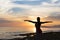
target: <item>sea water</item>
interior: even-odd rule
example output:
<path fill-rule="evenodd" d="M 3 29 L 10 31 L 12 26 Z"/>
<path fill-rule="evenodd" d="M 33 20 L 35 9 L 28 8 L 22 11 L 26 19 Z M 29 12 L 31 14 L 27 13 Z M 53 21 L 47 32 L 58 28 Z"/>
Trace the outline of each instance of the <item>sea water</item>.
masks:
<path fill-rule="evenodd" d="M 17 27 L 16 31 L 14 26 L 13 28 L 11 27 L 0 27 L 0 39 L 8 39 L 19 38 L 23 38 L 23 36 L 19 36 L 19 34 L 29 33 L 33 33 L 35 32 L 32 32 L 32 29 L 31 31 L 23 30 L 22 31 L 19 29 Z M 60 31 L 60 28 L 41 28 L 43 32 L 43 33 L 48 32 L 55 32 Z M 16 35 L 18 36 L 15 36 Z"/>

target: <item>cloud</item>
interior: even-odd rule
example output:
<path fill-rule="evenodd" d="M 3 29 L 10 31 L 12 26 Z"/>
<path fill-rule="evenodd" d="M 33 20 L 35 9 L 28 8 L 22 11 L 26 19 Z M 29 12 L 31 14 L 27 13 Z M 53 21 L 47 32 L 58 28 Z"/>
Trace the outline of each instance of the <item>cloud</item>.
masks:
<path fill-rule="evenodd" d="M 38 0 L 30 1 L 28 0 L 24 1 L 20 1 L 16 0 L 12 2 L 16 4 L 20 4 L 31 5 L 40 5 L 47 4 L 45 5 L 49 4 L 49 6 L 53 5 L 60 5 L 60 1 L 58 0 Z M 57 3 L 58 4 L 56 4 L 56 3 Z"/>
<path fill-rule="evenodd" d="M 50 1 L 53 1 L 51 0 L 37 0 L 33 1 L 25 0 L 26 1 L 22 0 L 24 1 L 18 0 L 2 0 L 4 1 L 1 0 L 0 3 L 1 4 L 0 7 L 0 14 L 1 14 L 0 16 L 2 17 L 1 15 L 7 15 L 6 14 L 10 15 L 10 12 L 12 16 L 17 16 L 22 14 L 23 17 L 23 15 L 27 16 L 25 15 L 31 16 L 46 16 L 50 14 L 52 12 L 59 12 L 60 8 L 59 5 L 56 4 L 56 5 Z M 23 10 L 21 13 L 22 8 Z M 17 15 L 12 15 L 15 14 Z M 58 1 L 59 0 L 57 0 L 57 1 Z M 17 3 L 18 3 L 18 4 L 17 5 Z M 17 9 L 17 10 L 16 11 L 16 9 Z M 47 10 L 48 10 L 48 11 L 47 12 Z M 43 15 L 43 14 L 44 14 L 45 15 Z M 4 17 L 5 17 L 6 16 L 4 16 Z"/>
<path fill-rule="evenodd" d="M 51 0 L 53 4 L 54 3 L 56 2 L 60 0 Z"/>
<path fill-rule="evenodd" d="M 18 7 L 14 7 L 12 8 L 7 11 L 9 14 L 13 14 L 16 15 L 20 13 L 21 15 L 26 9 Z"/>
<path fill-rule="evenodd" d="M 6 27 L 13 26 L 12 23 L 14 21 L 7 20 L 4 18 L 0 18 L 0 27 Z"/>
<path fill-rule="evenodd" d="M 50 20 L 54 20 L 52 21 L 56 20 L 60 20 L 60 12 L 53 12 L 55 13 L 51 13 L 46 19 Z"/>
<path fill-rule="evenodd" d="M 51 1 L 49 0 L 39 0 L 41 1 L 38 0 L 36 1 L 14 1 L 12 2 L 16 4 L 20 4 L 24 5 L 22 4 L 29 5 L 42 5 L 44 2 L 47 3 L 51 4 Z"/>
<path fill-rule="evenodd" d="M 60 3 L 60 0 L 56 0 L 55 2 L 56 4 Z"/>
<path fill-rule="evenodd" d="M 21 4 L 30 5 L 39 5 L 41 3 L 38 1 L 14 1 L 13 3 L 17 4 Z"/>
<path fill-rule="evenodd" d="M 12 21 L 9 21 L 3 18 L 0 18 L 0 23 L 10 23 Z"/>
<path fill-rule="evenodd" d="M 11 8 L 13 7 L 13 3 L 12 5 L 11 0 L 0 0 L 0 6 L 1 10 L 0 8 L 0 13 L 4 14 L 5 13 Z"/>
<path fill-rule="evenodd" d="M 14 8 L 18 9 L 15 7 L 20 7 L 26 9 L 24 8 L 29 8 L 31 6 L 25 5 L 19 5 L 13 4 L 11 0 L 1 0 L 0 3 L 0 15 L 1 13 L 4 14 L 9 13 L 7 11 L 13 8 L 16 9 Z"/>
<path fill-rule="evenodd" d="M 52 7 L 41 7 L 35 6 L 37 7 L 32 7 L 28 9 L 24 9 L 22 8 L 20 12 L 20 10 L 16 11 L 15 12 L 15 8 L 11 8 L 14 9 L 14 10 L 9 9 L 8 14 L 9 12 L 9 15 L 15 16 L 19 17 L 17 16 L 39 16 L 44 17 L 49 15 L 53 12 L 59 12 L 59 8 L 57 6 L 56 8 Z M 18 6 L 17 9 L 19 8 Z M 22 11 L 22 9 L 23 9 L 23 10 Z M 48 10 L 48 11 L 47 12 L 47 10 Z M 43 14 L 44 14 L 44 15 L 43 16 Z"/>
<path fill-rule="evenodd" d="M 60 28 L 60 25 L 53 25 L 51 26 L 41 26 L 44 28 Z"/>
<path fill-rule="evenodd" d="M 24 22 L 24 20 L 20 21 L 18 21 L 8 20 L 4 18 L 0 18 L 0 27 L 3 29 L 0 29 L 2 31 L 8 31 L 6 30 L 10 31 L 8 30 L 13 31 L 11 30 L 16 31 L 22 31 L 32 30 L 33 28 L 33 26 L 27 22 Z M 25 17 L 23 18 L 22 16 L 22 19 L 26 18 Z M 23 21 L 23 22 L 22 23 L 22 21 Z M 28 25 L 27 26 L 27 24 L 28 24 Z M 25 29 L 26 30 L 24 30 L 24 29 Z M 20 19 L 21 19 L 21 18 L 20 18 Z"/>
<path fill-rule="evenodd" d="M 0 27 L 17 27 L 25 25 L 24 24 L 24 22 L 17 21 L 9 20 L 8 20 L 4 18 L 0 18 Z"/>

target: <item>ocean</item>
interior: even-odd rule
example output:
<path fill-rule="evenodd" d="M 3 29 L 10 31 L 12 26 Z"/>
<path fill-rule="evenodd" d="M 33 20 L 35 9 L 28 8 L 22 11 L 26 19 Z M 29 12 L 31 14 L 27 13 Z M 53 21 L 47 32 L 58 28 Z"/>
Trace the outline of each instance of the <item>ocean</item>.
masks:
<path fill-rule="evenodd" d="M 0 39 L 9 39 L 18 38 L 20 38 L 18 37 L 23 38 L 23 36 L 19 36 L 19 34 L 30 33 L 36 33 L 34 32 L 31 30 L 32 31 L 28 30 L 30 31 L 24 30 L 20 30 L 19 28 L 11 27 L 0 27 Z M 60 28 L 41 28 L 43 32 L 43 33 L 48 32 L 58 32 L 59 31 L 60 33 Z M 15 36 L 16 35 L 18 36 Z"/>

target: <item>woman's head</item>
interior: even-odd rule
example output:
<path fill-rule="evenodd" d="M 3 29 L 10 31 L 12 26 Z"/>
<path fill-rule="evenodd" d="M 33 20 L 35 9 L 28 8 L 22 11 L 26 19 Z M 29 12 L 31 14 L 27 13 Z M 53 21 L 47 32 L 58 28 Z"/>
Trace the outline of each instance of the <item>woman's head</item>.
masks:
<path fill-rule="evenodd" d="M 40 17 L 37 17 L 37 21 L 40 22 Z"/>

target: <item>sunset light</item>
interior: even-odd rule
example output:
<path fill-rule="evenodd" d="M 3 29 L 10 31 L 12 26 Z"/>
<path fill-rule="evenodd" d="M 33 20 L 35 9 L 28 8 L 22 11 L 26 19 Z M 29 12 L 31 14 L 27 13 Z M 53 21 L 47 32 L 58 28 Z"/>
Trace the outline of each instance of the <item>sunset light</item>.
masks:
<path fill-rule="evenodd" d="M 36 28 L 33 28 L 33 32 L 36 32 Z"/>
<path fill-rule="evenodd" d="M 52 40 L 53 37 L 55 37 L 55 36 L 52 36 L 52 35 L 55 35 L 56 33 L 54 33 L 54 32 L 60 32 L 60 0 L 0 0 L 0 39 L 4 40 L 4 39 L 7 40 L 11 38 L 11 39 L 14 39 L 14 40 L 18 38 L 20 39 L 21 36 L 24 36 L 22 37 L 22 40 L 24 39 L 25 40 L 25 39 L 28 40 L 28 39 L 31 40 L 32 38 L 34 39 L 34 36 L 33 37 L 31 37 L 31 35 L 34 35 L 33 33 L 36 33 L 36 36 L 41 36 L 42 34 L 44 34 L 45 31 L 47 33 L 47 30 L 48 32 L 53 32 L 52 35 L 51 35 L 51 33 L 48 35 L 47 36 L 43 36 L 43 38 L 46 37 L 48 38 L 51 35 L 52 38 L 50 40 Z M 59 33 L 59 36 L 60 36 L 60 33 Z M 46 38 L 44 40 L 46 40 Z M 49 40 L 49 39 L 47 39 L 47 40 Z M 19 35 L 22 34 L 22 35 Z M 57 38 L 58 36 L 56 37 Z M 27 39 L 27 38 L 29 38 Z M 12 33 L 11 33 L 12 32 Z M 26 33 L 26 34 L 25 34 Z M 24 34 L 24 35 L 23 35 Z M 41 34 L 41 35 L 40 34 Z M 58 35 L 58 34 L 57 34 Z M 30 37 L 30 38 L 29 37 Z M 40 38 L 40 37 L 39 37 Z M 54 38 L 55 39 L 55 38 Z M 58 39 L 57 40 L 58 40 Z"/>

